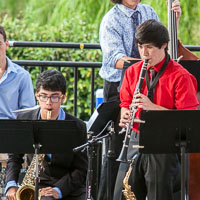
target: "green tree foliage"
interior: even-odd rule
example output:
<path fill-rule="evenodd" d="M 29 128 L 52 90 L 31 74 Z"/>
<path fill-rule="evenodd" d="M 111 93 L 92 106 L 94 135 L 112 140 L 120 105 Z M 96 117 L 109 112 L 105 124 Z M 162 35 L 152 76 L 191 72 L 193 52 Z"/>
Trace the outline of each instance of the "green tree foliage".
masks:
<path fill-rule="evenodd" d="M 18 12 L 19 12 L 23 9 L 24 9 L 27 4 L 28 4 L 30 0 L 0 0 L 0 12 L 2 17 L 4 14 L 8 14 L 14 19 L 16 16 L 17 18 Z"/>

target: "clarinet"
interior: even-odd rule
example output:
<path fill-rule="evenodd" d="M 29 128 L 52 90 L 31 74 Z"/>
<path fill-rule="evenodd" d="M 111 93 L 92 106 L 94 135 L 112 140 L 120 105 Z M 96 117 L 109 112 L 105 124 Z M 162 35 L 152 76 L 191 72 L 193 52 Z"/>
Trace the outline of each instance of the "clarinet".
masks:
<path fill-rule="evenodd" d="M 133 126 L 133 124 L 137 110 L 137 108 L 133 106 L 135 97 L 136 94 L 140 93 L 144 79 L 147 69 L 148 60 L 144 60 L 144 62 L 140 72 L 139 79 L 135 89 L 133 97 L 132 102 L 129 107 L 131 118 L 131 119 L 130 123 L 127 124 L 125 138 L 123 142 L 123 144 L 121 152 L 117 160 L 118 161 L 126 163 L 130 162 L 127 160 L 128 144 L 129 146 L 130 137 Z"/>

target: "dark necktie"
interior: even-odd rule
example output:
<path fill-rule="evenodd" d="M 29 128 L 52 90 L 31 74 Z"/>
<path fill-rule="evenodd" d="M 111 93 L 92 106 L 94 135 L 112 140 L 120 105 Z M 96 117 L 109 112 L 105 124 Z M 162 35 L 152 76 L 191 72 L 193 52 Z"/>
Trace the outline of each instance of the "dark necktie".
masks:
<path fill-rule="evenodd" d="M 131 17 L 133 22 L 133 27 L 134 37 L 132 46 L 132 50 L 131 57 L 135 58 L 139 58 L 140 57 L 139 54 L 137 46 L 135 40 L 135 35 L 136 29 L 139 24 L 138 17 L 139 12 L 137 10 L 136 13 L 135 11 Z"/>
<path fill-rule="evenodd" d="M 148 96 L 151 101 L 153 100 L 154 90 L 155 87 L 152 87 L 152 84 L 154 80 L 156 75 L 156 71 L 152 68 L 149 69 L 150 73 L 150 85 L 149 83 L 150 87 L 148 91 Z"/>
<path fill-rule="evenodd" d="M 152 68 L 148 69 L 150 70 L 150 76 L 151 74 L 150 83 L 150 88 L 151 86 L 153 81 L 156 75 L 156 71 Z"/>

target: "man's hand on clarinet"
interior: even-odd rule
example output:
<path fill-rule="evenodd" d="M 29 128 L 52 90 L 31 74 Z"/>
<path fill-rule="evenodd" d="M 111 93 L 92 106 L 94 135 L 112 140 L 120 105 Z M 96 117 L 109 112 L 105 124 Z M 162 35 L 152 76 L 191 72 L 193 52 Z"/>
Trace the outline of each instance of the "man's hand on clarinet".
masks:
<path fill-rule="evenodd" d="M 143 94 L 139 93 L 135 95 L 135 99 L 132 101 L 134 102 L 133 106 L 144 110 L 167 110 L 167 109 L 163 107 L 153 103 L 148 97 Z"/>
<path fill-rule="evenodd" d="M 122 108 L 121 111 L 121 117 L 120 121 L 119 126 L 123 128 L 126 128 L 127 124 L 131 122 L 130 121 L 131 118 L 129 109 L 125 108 Z"/>

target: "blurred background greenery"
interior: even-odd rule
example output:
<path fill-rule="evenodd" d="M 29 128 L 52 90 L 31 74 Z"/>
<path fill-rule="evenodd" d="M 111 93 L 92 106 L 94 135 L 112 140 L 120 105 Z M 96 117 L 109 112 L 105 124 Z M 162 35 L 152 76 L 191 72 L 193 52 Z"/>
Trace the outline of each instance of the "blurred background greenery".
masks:
<path fill-rule="evenodd" d="M 51 41 L 85 43 L 99 43 L 98 35 L 100 22 L 105 14 L 113 5 L 109 0 L 37 0 L 0 0 L 0 24 L 5 27 L 9 40 L 24 41 Z M 10 48 L 8 52 L 9 57 L 14 60 L 50 60 L 73 61 L 96 61 L 101 62 L 101 50 L 81 50 L 71 49 L 17 48 Z M 182 14 L 179 27 L 178 36 L 181 42 L 188 45 L 200 45 L 200 0 L 180 0 L 182 10 Z M 79 72 L 79 83 L 78 116 L 85 120 L 87 120 L 89 116 L 90 104 L 90 82 L 91 70 L 82 68 Z M 142 0 L 142 2 L 151 5 L 157 13 L 162 23 L 164 23 L 167 27 L 167 8 L 165 0 Z M 62 69 L 62 70 L 67 79 L 67 86 L 68 86 L 66 103 L 69 105 L 69 110 L 73 111 L 73 69 L 67 68 Z M 103 87 L 103 81 L 96 73 L 95 82 L 95 89 Z M 35 69 L 31 69 L 31 75 L 34 83 L 40 69 L 36 67 Z M 197 51 L 195 54 L 200 55 Z"/>

